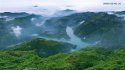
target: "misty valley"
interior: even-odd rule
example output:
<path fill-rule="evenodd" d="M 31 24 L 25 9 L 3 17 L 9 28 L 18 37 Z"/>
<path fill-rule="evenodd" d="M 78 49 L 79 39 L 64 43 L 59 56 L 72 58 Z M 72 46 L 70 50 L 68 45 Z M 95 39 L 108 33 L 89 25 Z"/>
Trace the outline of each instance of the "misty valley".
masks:
<path fill-rule="evenodd" d="M 52 15 L 48 16 L 43 15 L 24 12 L 6 12 L 0 13 L 0 70 L 125 70 L 125 11 L 120 11 L 98 12 L 77 12 L 73 10 L 67 9 L 68 10 L 63 10 L 59 11 Z"/>

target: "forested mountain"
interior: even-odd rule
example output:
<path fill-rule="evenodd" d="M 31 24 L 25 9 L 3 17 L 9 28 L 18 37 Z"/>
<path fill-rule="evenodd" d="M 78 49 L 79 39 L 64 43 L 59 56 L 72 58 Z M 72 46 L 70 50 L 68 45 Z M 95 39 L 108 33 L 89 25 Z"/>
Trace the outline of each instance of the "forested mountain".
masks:
<path fill-rule="evenodd" d="M 33 14 L 25 13 L 26 12 L 18 13 L 14 13 L 8 12 L 0 13 L 0 70 L 125 70 L 125 17 L 125 12 L 123 11 L 113 12 L 115 11 L 105 12 L 78 12 L 71 10 L 66 10 L 62 11 L 58 11 L 58 13 L 53 16 L 45 16 Z M 64 14 L 66 15 L 61 15 Z M 79 48 L 81 49 L 76 49 Z"/>
<path fill-rule="evenodd" d="M 82 24 L 76 28 L 75 33 L 75 34 L 83 39 L 83 40 L 87 41 L 96 42 L 94 41 L 99 41 L 101 45 L 109 47 L 113 47 L 117 46 L 116 47 L 121 45 L 125 45 L 125 35 L 124 31 L 125 32 L 124 30 L 125 26 L 125 22 L 124 17 L 120 16 L 122 17 L 118 17 L 117 15 L 111 14 L 110 15 L 106 13 L 99 13 L 97 14 L 90 19 L 86 21 Z"/>
<path fill-rule="evenodd" d="M 106 49 L 102 47 L 96 46 L 90 46 L 80 50 L 80 51 L 69 53 L 61 53 L 47 57 L 42 55 L 41 56 L 37 54 L 35 49 L 34 48 L 34 47 L 24 44 L 24 46 L 22 46 L 23 44 L 22 45 L 18 45 L 18 47 L 16 48 L 11 48 L 10 50 L 6 50 L 0 51 L 0 69 L 3 70 L 26 70 L 24 69 L 33 70 L 124 70 L 125 68 L 125 47 L 122 47 L 118 49 L 112 50 Z M 54 47 L 60 50 L 60 51 L 62 50 L 61 47 L 51 46 L 50 44 L 50 47 L 41 47 L 43 48 L 47 51 L 56 52 L 56 49 L 53 49 Z M 48 45 L 48 41 L 47 43 L 46 45 Z M 64 47 L 66 48 L 65 45 Z M 43 44 L 45 45 L 45 43 Z"/>

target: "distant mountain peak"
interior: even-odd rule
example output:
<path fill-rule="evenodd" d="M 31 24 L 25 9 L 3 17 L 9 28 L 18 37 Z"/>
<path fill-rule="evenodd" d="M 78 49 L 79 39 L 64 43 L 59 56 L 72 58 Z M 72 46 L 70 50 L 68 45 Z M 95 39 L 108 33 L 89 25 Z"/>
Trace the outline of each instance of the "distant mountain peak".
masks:
<path fill-rule="evenodd" d="M 70 11 L 76 11 L 71 9 L 70 9 L 66 9 L 62 11 L 72 12 Z"/>
<path fill-rule="evenodd" d="M 33 7 L 40 7 L 38 5 L 34 5 Z"/>
<path fill-rule="evenodd" d="M 54 13 L 56 14 L 53 15 L 60 16 L 66 16 L 71 14 L 76 13 L 76 11 L 71 9 L 63 9 L 65 10 L 60 10 Z"/>

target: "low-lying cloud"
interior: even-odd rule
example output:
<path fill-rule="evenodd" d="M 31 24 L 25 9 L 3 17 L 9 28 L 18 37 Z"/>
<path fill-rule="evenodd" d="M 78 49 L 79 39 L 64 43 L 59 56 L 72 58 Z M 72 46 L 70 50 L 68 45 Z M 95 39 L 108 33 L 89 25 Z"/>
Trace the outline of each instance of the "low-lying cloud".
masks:
<path fill-rule="evenodd" d="M 125 10 L 125 1 L 123 0 L 0 0 L 0 10 L 1 8 L 0 12 L 6 12 L 4 11 L 8 12 L 6 11 L 11 12 L 23 12 L 21 11 L 33 13 L 51 14 L 55 11 L 56 11 L 60 9 L 71 9 L 79 11 L 118 11 Z M 117 5 L 112 3 L 118 3 Z M 110 3 L 108 4 L 104 5 L 106 4 L 104 3 Z M 36 6 L 38 7 L 33 7 Z M 113 4 L 110 4 L 111 3 Z"/>
<path fill-rule="evenodd" d="M 12 30 L 16 37 L 22 36 L 21 35 L 22 28 L 19 26 L 15 26 L 17 27 L 11 27 Z"/>

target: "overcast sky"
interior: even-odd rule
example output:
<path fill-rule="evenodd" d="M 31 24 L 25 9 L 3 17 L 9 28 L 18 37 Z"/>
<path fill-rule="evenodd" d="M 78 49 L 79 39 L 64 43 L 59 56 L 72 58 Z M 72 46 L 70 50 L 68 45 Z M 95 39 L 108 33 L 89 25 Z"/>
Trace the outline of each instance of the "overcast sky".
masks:
<path fill-rule="evenodd" d="M 47 9 L 45 8 L 53 10 L 62 9 L 67 9 L 65 8 L 74 9 L 80 11 L 108 11 L 121 10 L 125 10 L 125 0 L 0 0 L 0 12 L 7 12 L 12 11 L 10 12 L 14 11 L 12 12 L 21 11 L 39 11 L 43 9 Z M 103 3 L 120 3 L 122 4 L 114 5 L 108 4 L 104 5 Z M 32 7 L 34 6 L 37 5 L 38 7 L 39 8 Z"/>

